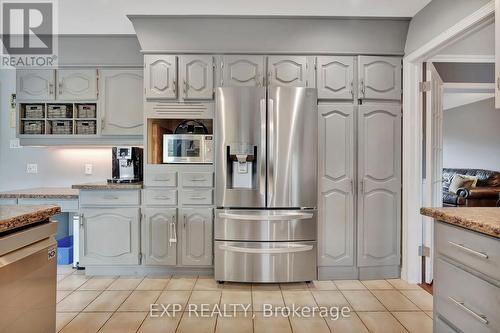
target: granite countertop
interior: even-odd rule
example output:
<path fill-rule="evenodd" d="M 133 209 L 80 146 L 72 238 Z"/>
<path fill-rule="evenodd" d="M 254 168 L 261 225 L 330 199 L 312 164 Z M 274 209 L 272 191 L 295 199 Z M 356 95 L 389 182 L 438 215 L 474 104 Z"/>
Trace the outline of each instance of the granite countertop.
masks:
<path fill-rule="evenodd" d="M 492 207 L 462 207 L 458 208 L 450 207 L 445 208 L 421 208 L 420 212 L 423 215 L 428 216 L 440 221 L 450 224 L 462 227 L 466 229 L 482 233 L 493 237 L 500 238 L 500 208 Z"/>
<path fill-rule="evenodd" d="M 142 182 L 134 183 L 109 183 L 106 181 L 102 181 L 104 182 L 88 183 L 80 184 L 76 184 L 72 186 L 72 189 L 85 190 L 97 190 L 118 189 L 141 189 L 143 188 L 143 184 Z"/>
<path fill-rule="evenodd" d="M 0 206 L 0 232 L 4 232 L 46 220 L 52 216 L 60 212 L 61 210 L 59 206 L 49 205 L 7 205 L 3 206 Z"/>
<path fill-rule="evenodd" d="M 47 199 L 78 199 L 79 195 L 79 191 L 74 189 L 69 188 L 47 187 L 41 187 L 39 188 L 25 189 L 0 192 L 0 198 L 14 199 L 15 198 L 24 198 Z"/>

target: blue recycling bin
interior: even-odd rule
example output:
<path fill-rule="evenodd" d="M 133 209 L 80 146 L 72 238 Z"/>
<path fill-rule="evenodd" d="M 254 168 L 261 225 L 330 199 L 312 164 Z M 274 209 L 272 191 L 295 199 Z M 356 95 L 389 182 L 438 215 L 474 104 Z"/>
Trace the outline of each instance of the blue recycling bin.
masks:
<path fill-rule="evenodd" d="M 58 246 L 57 257 L 57 264 L 60 265 L 65 265 L 72 264 L 73 262 L 73 236 L 71 235 L 72 236 L 67 236 L 57 241 Z"/>

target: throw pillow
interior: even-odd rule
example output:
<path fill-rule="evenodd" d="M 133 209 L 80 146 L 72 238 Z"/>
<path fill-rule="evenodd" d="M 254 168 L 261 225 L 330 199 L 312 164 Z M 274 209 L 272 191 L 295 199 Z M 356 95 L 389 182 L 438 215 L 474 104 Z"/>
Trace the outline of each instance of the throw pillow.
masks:
<path fill-rule="evenodd" d="M 453 178 L 450 185 L 449 190 L 450 193 L 457 194 L 458 189 L 460 188 L 467 187 L 465 188 L 475 187 L 475 183 L 477 183 L 477 177 L 473 177 L 476 179 L 471 179 L 471 176 L 456 174 Z"/>

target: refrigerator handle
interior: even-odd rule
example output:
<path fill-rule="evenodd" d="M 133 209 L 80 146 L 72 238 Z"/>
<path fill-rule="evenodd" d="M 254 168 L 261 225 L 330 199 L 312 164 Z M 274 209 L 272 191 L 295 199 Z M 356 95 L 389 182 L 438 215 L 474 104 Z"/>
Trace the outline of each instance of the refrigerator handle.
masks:
<path fill-rule="evenodd" d="M 261 135 L 260 142 L 260 152 L 257 153 L 257 155 L 259 166 L 259 193 L 265 197 L 266 191 L 266 148 L 267 150 L 266 133 L 267 120 L 266 113 L 266 98 L 260 100 L 261 123 L 261 127 L 260 131 Z"/>
<path fill-rule="evenodd" d="M 268 195 L 267 202 L 269 206 L 272 203 L 274 194 L 274 162 L 275 164 L 274 157 L 274 134 L 275 130 L 274 119 L 274 101 L 272 98 L 268 98 L 268 128 L 267 126 L 268 133 L 267 138 L 268 138 L 267 164 L 267 168 L 268 172 L 267 176 L 268 186 Z"/>

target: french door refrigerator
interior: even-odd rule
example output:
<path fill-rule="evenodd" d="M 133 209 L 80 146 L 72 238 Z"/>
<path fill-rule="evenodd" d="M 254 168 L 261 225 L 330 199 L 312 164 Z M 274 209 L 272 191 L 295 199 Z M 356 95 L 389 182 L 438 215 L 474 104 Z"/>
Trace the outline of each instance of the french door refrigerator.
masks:
<path fill-rule="evenodd" d="M 215 138 L 216 142 L 215 156 L 216 180 L 215 193 L 216 203 L 214 233 L 215 279 L 219 281 L 262 282 L 285 282 L 308 281 L 316 279 L 317 199 L 317 90 L 312 88 L 278 87 L 269 88 L 245 87 L 223 87 L 216 90 Z"/>

